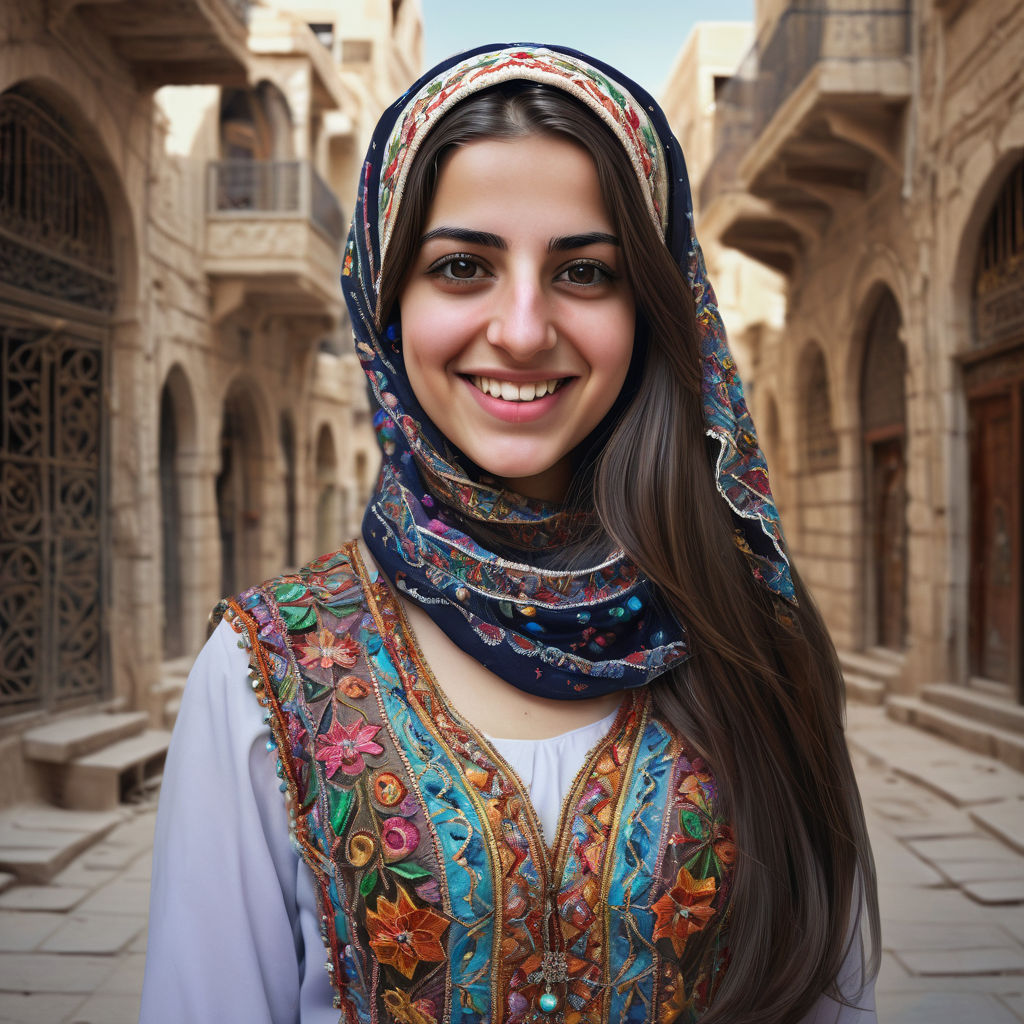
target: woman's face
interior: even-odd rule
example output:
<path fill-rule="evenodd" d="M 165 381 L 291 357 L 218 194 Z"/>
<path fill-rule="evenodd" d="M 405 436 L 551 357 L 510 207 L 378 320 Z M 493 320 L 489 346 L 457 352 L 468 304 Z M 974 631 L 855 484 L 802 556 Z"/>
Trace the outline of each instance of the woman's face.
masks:
<path fill-rule="evenodd" d="M 444 161 L 417 253 L 399 294 L 405 364 L 413 391 L 427 415 L 455 446 L 509 488 L 532 497 L 556 501 L 564 496 L 571 478 L 570 453 L 609 412 L 624 382 L 632 352 L 634 329 L 634 297 L 626 278 L 621 248 L 604 204 L 593 159 L 582 147 L 557 137 L 534 134 L 520 139 L 476 141 L 456 149 Z"/>

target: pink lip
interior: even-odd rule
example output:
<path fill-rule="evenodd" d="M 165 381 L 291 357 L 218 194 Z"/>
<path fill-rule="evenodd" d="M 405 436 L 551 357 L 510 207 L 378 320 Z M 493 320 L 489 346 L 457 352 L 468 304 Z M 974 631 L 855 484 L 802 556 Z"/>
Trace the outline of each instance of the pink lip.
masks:
<path fill-rule="evenodd" d="M 491 396 L 481 391 L 470 381 L 463 378 L 473 397 L 483 410 L 496 418 L 509 423 L 529 423 L 540 419 L 556 405 L 564 392 L 574 384 L 572 378 L 554 392 L 543 397 L 529 402 L 513 402 Z"/>

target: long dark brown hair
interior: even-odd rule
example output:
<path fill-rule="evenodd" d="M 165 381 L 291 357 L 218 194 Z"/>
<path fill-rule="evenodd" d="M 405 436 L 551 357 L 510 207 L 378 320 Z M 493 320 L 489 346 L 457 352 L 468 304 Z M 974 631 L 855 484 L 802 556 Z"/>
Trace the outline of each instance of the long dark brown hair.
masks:
<path fill-rule="evenodd" d="M 388 250 L 378 306 L 382 328 L 391 317 L 406 273 L 416 254 L 444 157 L 454 147 L 485 139 L 508 139 L 543 132 L 569 138 L 590 152 L 623 250 L 625 268 L 639 309 L 637 346 L 643 355 L 635 397 L 617 412 L 595 458 L 586 460 L 586 494 L 606 535 L 641 567 L 686 629 L 693 657 L 652 684 L 659 711 L 712 764 L 739 849 L 727 925 L 731 963 L 703 1020 L 707 1024 L 790 1024 L 807 1013 L 822 993 L 855 1001 L 861 984 L 877 972 L 879 931 L 875 873 L 859 794 L 844 737 L 844 689 L 837 657 L 823 620 L 794 569 L 797 606 L 783 608 L 755 578 L 734 541 L 731 514 L 716 489 L 702 415 L 700 354 L 694 300 L 689 284 L 653 224 L 625 151 L 609 130 L 583 106 L 557 89 L 511 82 L 462 101 L 425 138 L 412 167 Z M 865 923 L 870 955 L 853 965 L 844 962 Z"/>

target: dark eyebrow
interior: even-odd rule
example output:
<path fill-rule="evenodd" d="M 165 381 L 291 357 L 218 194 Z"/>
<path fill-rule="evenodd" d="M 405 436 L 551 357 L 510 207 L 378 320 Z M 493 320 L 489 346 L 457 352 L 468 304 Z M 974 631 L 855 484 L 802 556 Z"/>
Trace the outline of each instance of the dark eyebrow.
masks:
<path fill-rule="evenodd" d="M 505 240 L 496 234 L 455 227 L 441 226 L 425 233 L 421 238 L 420 242 L 421 246 L 434 239 L 440 238 L 502 250 L 507 250 L 507 244 Z"/>
<path fill-rule="evenodd" d="M 548 252 L 571 250 L 597 244 L 604 244 L 619 246 L 620 242 L 616 236 L 603 232 L 591 232 L 553 238 L 549 243 Z"/>

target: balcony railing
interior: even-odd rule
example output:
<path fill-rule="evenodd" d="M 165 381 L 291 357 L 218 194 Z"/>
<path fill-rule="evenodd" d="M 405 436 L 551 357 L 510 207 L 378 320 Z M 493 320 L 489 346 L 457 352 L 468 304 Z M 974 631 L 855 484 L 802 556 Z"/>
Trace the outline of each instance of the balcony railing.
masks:
<path fill-rule="evenodd" d="M 827 0 L 810 3 L 795 3 L 783 14 L 765 45 L 758 47 L 758 80 L 755 131 L 759 133 L 785 101 L 804 80 L 815 65 L 824 60 L 855 62 L 903 57 L 910 51 L 910 0 Z"/>
<path fill-rule="evenodd" d="M 208 167 L 207 208 L 210 216 L 260 219 L 305 217 L 333 246 L 340 246 L 345 230 L 344 216 L 336 196 L 308 161 L 298 160 L 261 161 L 247 160 L 230 160 L 209 163 Z"/>
<path fill-rule="evenodd" d="M 738 185 L 738 169 L 742 159 L 782 105 L 817 65 L 825 61 L 851 63 L 903 57 L 910 51 L 910 16 L 908 0 L 797 0 L 785 12 L 766 39 L 757 41 L 728 82 L 716 94 L 715 123 L 715 155 L 700 185 L 699 200 L 705 208 L 713 198 Z"/>

